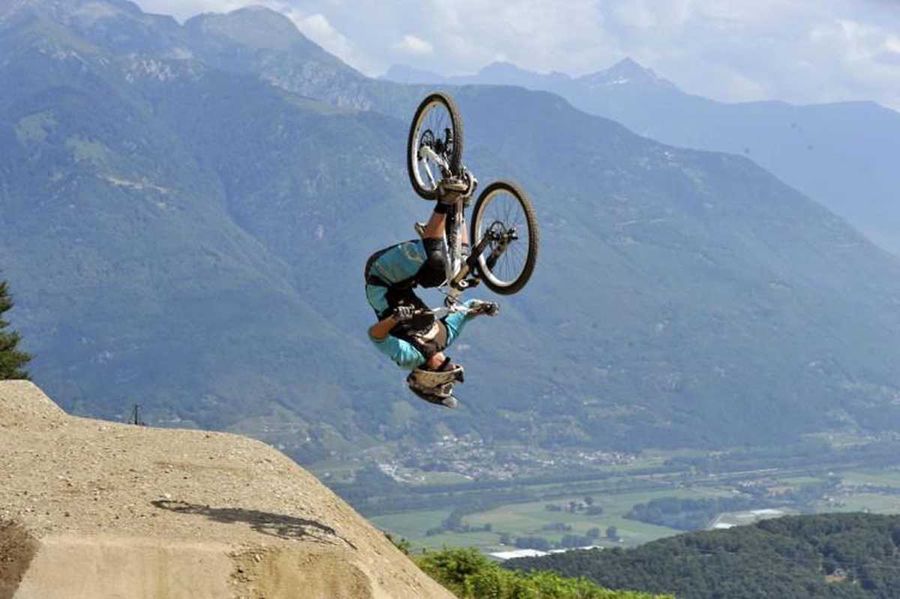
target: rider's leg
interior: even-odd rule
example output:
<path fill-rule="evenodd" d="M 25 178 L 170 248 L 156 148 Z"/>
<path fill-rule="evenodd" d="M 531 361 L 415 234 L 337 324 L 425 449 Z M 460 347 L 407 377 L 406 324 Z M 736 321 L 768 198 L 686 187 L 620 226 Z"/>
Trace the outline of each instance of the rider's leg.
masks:
<path fill-rule="evenodd" d="M 425 226 L 422 234 L 423 238 L 440 239 L 443 235 L 445 228 L 445 219 L 448 211 L 457 207 L 464 198 L 463 194 L 467 191 L 467 184 L 460 179 L 456 179 L 448 180 L 446 179 L 441 181 L 441 188 L 439 191 L 439 198 L 435 205 L 433 213 L 428 222 Z M 465 232 L 463 232 L 463 240 L 467 241 Z"/>
<path fill-rule="evenodd" d="M 446 209 L 443 204 L 437 204 L 424 228 L 422 236 L 425 239 L 441 239 L 444 233 L 446 218 Z"/>
<path fill-rule="evenodd" d="M 366 295 L 368 302 L 375 312 L 380 319 L 390 308 L 387 298 L 388 288 L 380 285 L 375 285 L 367 284 L 365 288 Z"/>

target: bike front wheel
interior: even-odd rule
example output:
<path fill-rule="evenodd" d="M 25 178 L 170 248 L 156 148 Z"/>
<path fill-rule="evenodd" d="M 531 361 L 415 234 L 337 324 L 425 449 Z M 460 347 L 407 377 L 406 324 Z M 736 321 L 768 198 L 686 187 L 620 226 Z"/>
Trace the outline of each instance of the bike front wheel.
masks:
<path fill-rule="evenodd" d="M 418 195 L 427 200 L 437 199 L 437 185 L 446 174 L 458 176 L 460 172 L 463 143 L 463 129 L 462 120 L 452 96 L 440 92 L 429 95 L 422 101 L 416 111 L 410 127 L 407 149 L 407 165 L 411 184 Z"/>
<path fill-rule="evenodd" d="M 521 188 L 511 182 L 499 181 L 488 185 L 479 196 L 474 207 L 471 225 L 471 239 L 474 248 L 487 236 L 487 245 L 477 258 L 477 273 L 489 289 L 503 295 L 511 295 L 521 290 L 529 280 L 535 268 L 540 240 L 536 214 L 529 198 Z"/>

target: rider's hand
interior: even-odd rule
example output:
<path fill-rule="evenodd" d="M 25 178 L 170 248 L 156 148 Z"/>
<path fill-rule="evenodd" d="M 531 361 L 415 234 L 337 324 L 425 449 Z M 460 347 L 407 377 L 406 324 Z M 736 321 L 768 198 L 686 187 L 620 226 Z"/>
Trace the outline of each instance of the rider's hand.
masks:
<path fill-rule="evenodd" d="M 405 322 L 413 318 L 415 314 L 415 308 L 407 305 L 402 305 L 404 306 L 399 306 L 393 310 L 391 316 L 396 322 L 400 323 Z"/>

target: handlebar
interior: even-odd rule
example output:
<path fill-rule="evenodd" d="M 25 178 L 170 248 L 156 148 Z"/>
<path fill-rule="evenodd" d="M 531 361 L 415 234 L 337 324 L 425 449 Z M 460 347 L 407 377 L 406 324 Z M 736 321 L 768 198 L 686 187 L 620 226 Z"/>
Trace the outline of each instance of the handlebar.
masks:
<path fill-rule="evenodd" d="M 469 309 L 463 303 L 453 303 L 453 304 L 432 309 L 420 309 L 413 312 L 414 316 L 427 315 L 433 315 L 437 320 L 455 312 L 461 312 L 468 313 Z"/>

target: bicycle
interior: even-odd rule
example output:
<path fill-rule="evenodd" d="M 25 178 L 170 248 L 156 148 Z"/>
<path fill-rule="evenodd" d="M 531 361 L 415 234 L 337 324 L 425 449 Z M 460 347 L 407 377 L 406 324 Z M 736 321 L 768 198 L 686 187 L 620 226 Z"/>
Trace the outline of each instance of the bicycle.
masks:
<path fill-rule="evenodd" d="M 446 278 L 440 288 L 446 296 L 444 307 L 431 310 L 438 319 L 451 312 L 466 310 L 459 300 L 464 291 L 482 282 L 495 293 L 509 295 L 519 292 L 530 279 L 535 268 L 540 240 L 536 214 L 529 198 L 522 188 L 512 182 L 503 180 L 493 182 L 481 192 L 474 204 L 470 233 L 471 252 L 467 257 L 463 255 L 462 234 L 466 226 L 465 210 L 478 185 L 477 178 L 462 164 L 463 142 L 463 122 L 455 101 L 447 93 L 435 92 L 426 97 L 419 105 L 411 123 L 407 146 L 407 166 L 411 183 L 416 193 L 425 200 L 438 200 L 442 180 L 452 177 L 461 179 L 468 184 L 463 200 L 450 209 L 447 215 L 442 247 L 445 260 Z"/>

